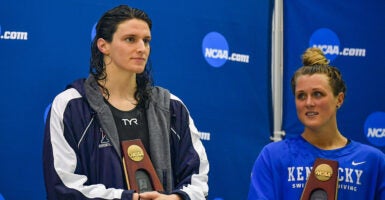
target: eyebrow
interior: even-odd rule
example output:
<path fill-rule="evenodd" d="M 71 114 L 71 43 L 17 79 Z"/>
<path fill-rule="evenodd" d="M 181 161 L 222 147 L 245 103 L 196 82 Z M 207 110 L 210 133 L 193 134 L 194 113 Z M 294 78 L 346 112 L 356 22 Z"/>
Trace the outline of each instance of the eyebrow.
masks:
<path fill-rule="evenodd" d="M 139 38 L 143 37 L 138 35 L 138 34 L 123 34 L 122 37 L 141 37 Z M 151 38 L 151 35 L 146 35 L 148 36 L 144 36 L 143 38 Z"/>

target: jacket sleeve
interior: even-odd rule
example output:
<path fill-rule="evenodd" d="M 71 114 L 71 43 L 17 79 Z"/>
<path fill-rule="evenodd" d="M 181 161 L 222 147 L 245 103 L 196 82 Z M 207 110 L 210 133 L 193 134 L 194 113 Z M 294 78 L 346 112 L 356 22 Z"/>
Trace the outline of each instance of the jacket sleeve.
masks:
<path fill-rule="evenodd" d="M 173 159 L 173 170 L 175 186 L 173 193 L 177 193 L 185 199 L 201 200 L 207 198 L 208 192 L 208 180 L 209 164 L 205 149 L 200 139 L 200 135 L 187 109 L 182 102 L 178 99 L 180 101 L 174 101 L 171 105 L 171 143 L 172 145 L 171 152 Z"/>
<path fill-rule="evenodd" d="M 74 199 L 78 200 L 82 199 L 119 199 L 132 200 L 132 191 L 112 188 L 106 188 L 106 186 L 102 184 L 93 184 L 87 185 L 88 176 L 81 174 L 75 172 L 80 167 L 79 156 L 76 150 L 77 145 L 75 140 L 71 136 L 72 126 L 76 126 L 64 120 L 67 112 L 71 112 L 69 106 L 68 107 L 70 101 L 76 98 L 80 98 L 80 94 L 75 89 L 69 89 L 58 95 L 53 102 L 46 122 L 43 149 L 43 165 L 45 184 L 47 195 L 47 199 Z"/>
<path fill-rule="evenodd" d="M 253 167 L 251 174 L 251 179 L 248 196 L 248 200 L 261 200 L 280 199 L 275 195 L 274 188 L 274 184 L 273 175 L 271 170 L 272 168 L 270 162 L 271 159 L 268 154 L 266 148 L 264 148 L 256 160 Z"/>

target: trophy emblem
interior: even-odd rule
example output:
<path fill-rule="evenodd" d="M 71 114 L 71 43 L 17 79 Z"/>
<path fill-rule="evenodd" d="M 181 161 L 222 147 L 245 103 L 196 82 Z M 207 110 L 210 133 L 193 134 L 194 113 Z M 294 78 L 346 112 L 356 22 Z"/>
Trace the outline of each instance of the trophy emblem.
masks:
<path fill-rule="evenodd" d="M 139 193 L 150 191 L 159 191 L 159 192 L 163 191 L 163 187 L 157 175 L 150 159 L 140 139 L 136 139 L 134 140 L 130 140 L 122 141 L 121 144 L 123 155 L 123 164 L 124 170 L 126 177 L 126 181 L 128 189 L 134 190 Z"/>
<path fill-rule="evenodd" d="M 337 200 L 338 183 L 338 167 L 339 165 L 337 161 L 319 158 L 317 158 L 314 164 L 310 175 L 305 185 L 305 187 L 300 200 Z"/>

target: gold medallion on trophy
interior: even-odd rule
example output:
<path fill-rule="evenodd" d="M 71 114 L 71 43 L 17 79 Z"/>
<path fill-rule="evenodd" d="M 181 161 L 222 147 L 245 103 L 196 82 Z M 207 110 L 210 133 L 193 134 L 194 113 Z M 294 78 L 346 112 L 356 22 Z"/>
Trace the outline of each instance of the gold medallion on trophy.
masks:
<path fill-rule="evenodd" d="M 144 157 L 144 153 L 142 149 L 142 148 L 137 145 L 131 145 L 127 148 L 127 152 L 130 159 L 137 162 L 141 161 Z"/>
<path fill-rule="evenodd" d="M 329 180 L 332 176 L 333 174 L 333 170 L 330 165 L 326 164 L 322 164 L 318 165 L 315 169 L 315 171 L 314 173 L 316 178 L 321 181 L 325 181 Z"/>

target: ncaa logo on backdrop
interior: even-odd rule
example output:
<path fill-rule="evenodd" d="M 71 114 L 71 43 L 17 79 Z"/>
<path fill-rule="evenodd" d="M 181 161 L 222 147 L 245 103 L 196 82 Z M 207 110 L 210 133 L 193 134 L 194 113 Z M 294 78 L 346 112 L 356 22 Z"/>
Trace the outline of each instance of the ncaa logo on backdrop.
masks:
<path fill-rule="evenodd" d="M 365 134 L 369 142 L 374 145 L 380 147 L 385 146 L 385 112 L 375 112 L 371 114 L 367 117 L 367 118 L 364 125 Z"/>
<path fill-rule="evenodd" d="M 245 63 L 249 63 L 249 55 L 242 54 L 236 53 L 232 53 L 230 54 L 229 46 L 225 37 L 221 34 L 217 32 L 209 32 L 204 38 L 202 42 L 202 52 L 205 59 L 212 67 L 218 68 L 222 66 L 228 61 L 238 62 Z"/>
<path fill-rule="evenodd" d="M 0 40 L 28 40 L 28 32 L 16 31 L 5 30 L 4 33 L 2 27 L 0 24 Z"/>
<path fill-rule="evenodd" d="M 322 50 L 328 60 L 333 61 L 336 57 L 340 56 L 361 57 L 365 57 L 366 55 L 366 49 L 362 48 L 344 48 L 340 46 L 340 40 L 337 34 L 331 30 L 327 28 L 322 28 L 317 30 L 312 34 L 312 35 L 309 41 L 309 46 L 314 47 L 316 47 Z"/>

